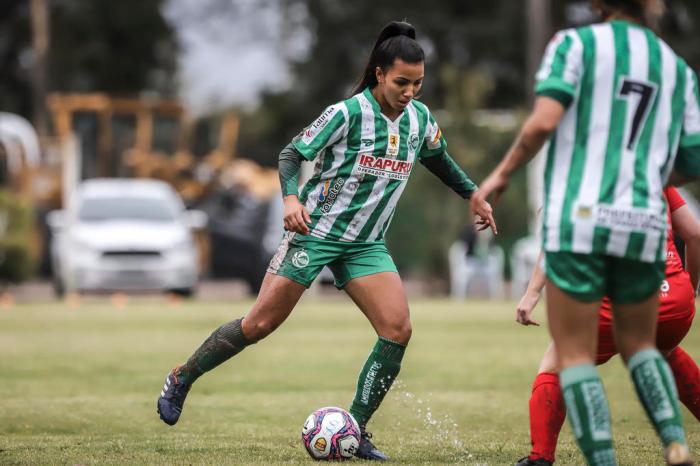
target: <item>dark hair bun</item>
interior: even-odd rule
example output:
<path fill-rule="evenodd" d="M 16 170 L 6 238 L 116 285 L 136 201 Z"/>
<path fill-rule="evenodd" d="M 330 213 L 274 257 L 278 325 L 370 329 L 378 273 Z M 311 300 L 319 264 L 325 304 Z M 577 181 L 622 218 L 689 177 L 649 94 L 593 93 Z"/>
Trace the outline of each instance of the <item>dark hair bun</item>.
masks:
<path fill-rule="evenodd" d="M 406 22 L 392 21 L 385 26 L 380 33 L 376 43 L 375 47 L 391 37 L 399 36 L 403 35 L 415 40 L 416 38 L 416 32 L 414 27 L 410 24 Z"/>

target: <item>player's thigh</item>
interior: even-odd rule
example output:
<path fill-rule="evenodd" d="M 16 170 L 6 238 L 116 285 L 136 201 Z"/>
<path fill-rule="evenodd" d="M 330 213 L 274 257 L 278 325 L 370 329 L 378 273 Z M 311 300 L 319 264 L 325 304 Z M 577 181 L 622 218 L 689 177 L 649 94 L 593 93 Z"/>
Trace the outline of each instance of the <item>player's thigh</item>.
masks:
<path fill-rule="evenodd" d="M 394 272 L 380 272 L 375 274 L 365 275 L 352 279 L 344 285 L 344 289 L 365 315 L 379 336 L 404 344 L 408 343 L 412 332 L 408 305 L 404 289 L 398 273 Z"/>
<path fill-rule="evenodd" d="M 610 281 L 608 292 L 613 308 L 613 320 L 616 346 L 625 361 L 638 351 L 655 346 L 656 327 L 658 317 L 659 295 L 659 287 L 664 277 L 664 262 L 649 263 L 617 258 L 610 261 Z"/>
<path fill-rule="evenodd" d="M 646 300 L 632 304 L 619 304 L 613 303 L 615 342 L 622 358 L 626 361 L 633 355 L 639 351 L 646 349 L 655 347 L 655 341 L 658 313 L 658 296 L 652 293 Z"/>
<path fill-rule="evenodd" d="M 559 364 L 564 368 L 574 365 L 594 362 L 598 329 L 598 312 L 605 285 L 605 257 L 563 252 L 547 252 L 545 258 L 545 271 L 547 278 L 546 292 L 547 296 L 547 309 L 550 332 L 559 355 Z"/>
<path fill-rule="evenodd" d="M 615 343 L 613 325 L 612 321 L 608 318 L 600 316 L 598 326 L 598 340 L 596 354 L 596 364 L 601 365 L 605 363 L 618 353 Z"/>
<path fill-rule="evenodd" d="M 271 261 L 256 301 L 251 311 L 245 317 L 243 323 L 243 331 L 247 338 L 253 341 L 263 338 L 276 329 L 289 315 L 306 288 L 308 288 L 324 266 L 336 258 L 339 252 L 332 242 L 318 242 L 309 237 L 287 232 L 284 236 L 278 249 Z"/>
<path fill-rule="evenodd" d="M 590 303 L 578 301 L 548 281 L 546 288 L 548 321 L 550 332 L 559 355 L 559 363 L 561 368 L 566 368 L 577 365 L 593 363 L 596 348 L 598 325 L 597 327 L 599 302 Z"/>
<path fill-rule="evenodd" d="M 693 317 L 688 317 L 684 318 L 659 321 L 657 326 L 656 345 L 659 350 L 666 353 L 679 346 L 689 331 L 692 325 Z"/>
<path fill-rule="evenodd" d="M 688 275 L 684 273 L 679 273 L 668 277 L 663 281 L 660 290 L 659 318 L 657 326 L 656 345 L 662 351 L 667 352 L 679 345 L 691 327 L 695 313 L 695 294 Z"/>
<path fill-rule="evenodd" d="M 383 242 L 376 242 L 372 243 L 349 244 L 340 256 L 334 261 L 328 264 L 335 278 L 335 286 L 339 289 L 344 289 L 348 283 L 355 279 L 386 272 L 398 273 L 397 269 L 392 258 Z"/>
<path fill-rule="evenodd" d="M 244 318 L 242 324 L 243 333 L 248 340 L 252 342 L 258 341 L 268 335 L 284 322 L 298 302 L 306 287 L 284 276 L 267 273 L 264 279 L 258 296 L 252 308 Z"/>
<path fill-rule="evenodd" d="M 275 254 L 271 260 L 267 270 L 269 274 L 285 277 L 307 288 L 309 287 L 324 267 L 341 255 L 343 249 L 334 242 L 318 240 L 313 238 L 295 233 L 286 232 Z"/>

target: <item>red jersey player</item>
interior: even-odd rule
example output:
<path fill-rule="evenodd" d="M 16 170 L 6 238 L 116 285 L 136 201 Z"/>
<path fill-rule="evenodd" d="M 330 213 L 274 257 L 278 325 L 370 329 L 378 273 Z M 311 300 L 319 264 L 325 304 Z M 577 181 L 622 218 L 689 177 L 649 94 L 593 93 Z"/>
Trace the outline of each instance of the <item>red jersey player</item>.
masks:
<path fill-rule="evenodd" d="M 695 298 L 700 272 L 700 225 L 673 186 L 664 190 L 669 212 L 669 227 L 667 243 L 666 278 L 660 287 L 660 302 L 657 329 L 657 346 L 665 356 L 673 372 L 681 400 L 696 418 L 700 421 L 700 372 L 695 362 L 679 345 L 689 330 L 695 313 Z M 533 385 L 529 406 L 532 449 L 530 455 L 520 460 L 515 466 L 548 466 L 553 464 L 558 436 L 566 416 L 566 411 L 559 383 L 556 349 L 551 342 L 541 361 L 538 373 Z M 596 364 L 603 364 L 617 353 L 613 335 L 613 321 L 610 304 L 606 297 L 602 303 L 599 313 L 599 328 Z M 542 269 L 538 266 L 534 271 L 526 292 L 519 303 L 516 312 L 516 321 L 524 325 L 540 325 L 530 318 L 546 281 Z M 686 244 L 686 267 L 684 267 L 673 240 L 674 230 Z"/>

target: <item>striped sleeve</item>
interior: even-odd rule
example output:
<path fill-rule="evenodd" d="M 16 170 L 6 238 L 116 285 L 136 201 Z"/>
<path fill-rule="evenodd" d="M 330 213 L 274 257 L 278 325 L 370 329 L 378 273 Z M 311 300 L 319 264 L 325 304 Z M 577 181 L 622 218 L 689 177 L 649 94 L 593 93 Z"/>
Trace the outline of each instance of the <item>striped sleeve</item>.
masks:
<path fill-rule="evenodd" d="M 427 114 L 427 121 L 425 135 L 425 139 L 421 147 L 419 154 L 419 158 L 430 157 L 446 152 L 447 147 L 447 143 L 438 124 L 432 114 L 426 108 Z"/>
<path fill-rule="evenodd" d="M 700 95 L 697 75 L 689 66 L 686 69 L 687 76 L 685 94 L 685 108 L 683 116 L 681 138 L 675 165 L 675 169 L 687 176 L 696 177 L 700 176 Z"/>
<path fill-rule="evenodd" d="M 548 45 L 539 70 L 536 77 L 535 93 L 539 96 L 547 96 L 557 100 L 567 107 L 576 95 L 583 70 L 583 45 L 575 30 L 569 29 L 557 33 Z"/>
<path fill-rule="evenodd" d="M 292 143 L 299 153 L 307 160 L 312 160 L 323 150 L 339 141 L 343 136 L 347 129 L 347 109 L 344 103 L 339 103 L 330 106 L 312 123 L 293 139 Z"/>

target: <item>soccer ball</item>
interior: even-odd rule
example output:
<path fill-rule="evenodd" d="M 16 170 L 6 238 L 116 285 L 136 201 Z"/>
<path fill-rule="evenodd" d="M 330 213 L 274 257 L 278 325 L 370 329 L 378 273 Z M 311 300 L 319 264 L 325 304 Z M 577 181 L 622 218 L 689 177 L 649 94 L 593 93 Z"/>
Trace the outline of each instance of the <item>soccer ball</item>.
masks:
<path fill-rule="evenodd" d="M 314 411 L 307 419 L 302 428 L 302 440 L 307 451 L 311 457 L 317 460 L 342 460 L 351 458 L 358 449 L 360 440 L 360 429 L 358 423 L 350 413 L 340 408 L 334 407 L 325 407 Z"/>

